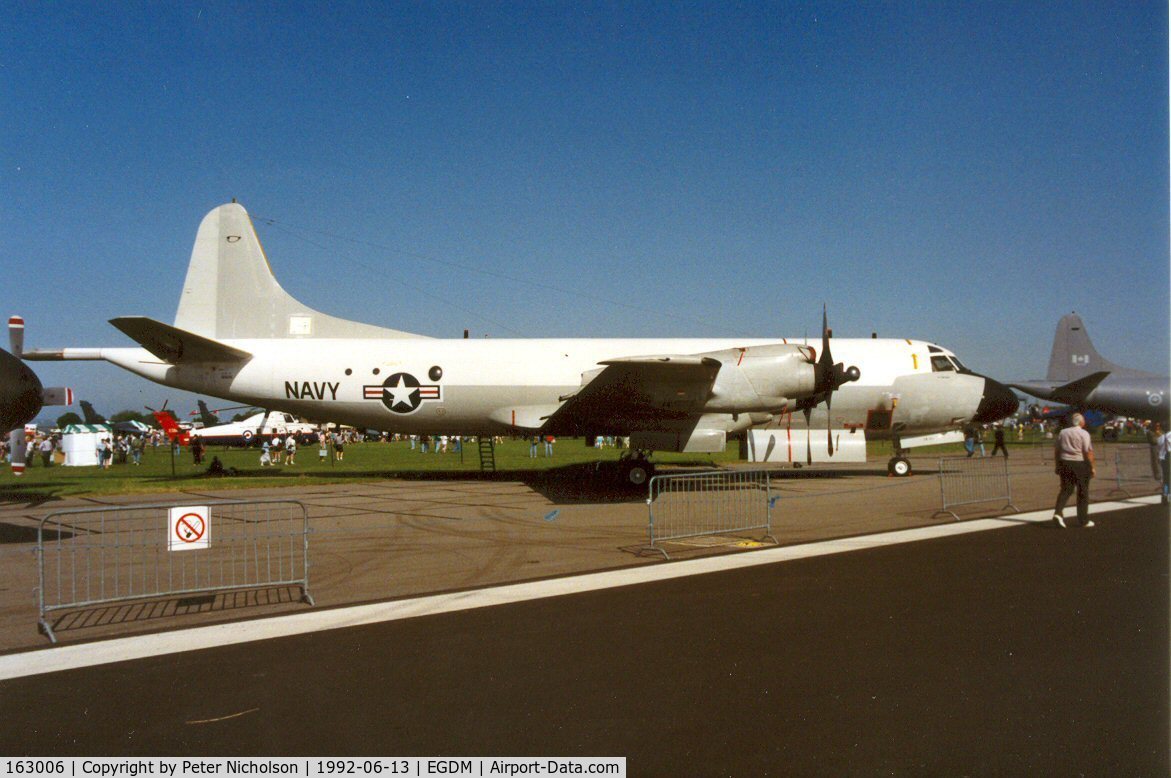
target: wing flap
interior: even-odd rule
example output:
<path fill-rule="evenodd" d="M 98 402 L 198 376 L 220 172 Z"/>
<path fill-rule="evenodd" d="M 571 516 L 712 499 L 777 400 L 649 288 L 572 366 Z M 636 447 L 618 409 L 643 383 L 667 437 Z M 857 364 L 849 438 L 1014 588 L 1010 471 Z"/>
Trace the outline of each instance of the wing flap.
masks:
<path fill-rule="evenodd" d="M 560 407 L 546 419 L 541 432 L 560 435 L 576 435 L 606 433 L 625 434 L 634 429 L 656 430 L 698 417 L 708 399 L 721 363 L 715 358 L 686 355 L 658 355 L 642 357 L 617 358 L 600 362 L 604 366 L 576 393 L 568 397 Z"/>
<path fill-rule="evenodd" d="M 235 363 L 247 361 L 253 356 L 249 353 L 209 338 L 195 334 L 146 317 L 120 317 L 110 320 L 111 324 L 137 342 L 153 355 L 170 364 L 207 363 Z"/>

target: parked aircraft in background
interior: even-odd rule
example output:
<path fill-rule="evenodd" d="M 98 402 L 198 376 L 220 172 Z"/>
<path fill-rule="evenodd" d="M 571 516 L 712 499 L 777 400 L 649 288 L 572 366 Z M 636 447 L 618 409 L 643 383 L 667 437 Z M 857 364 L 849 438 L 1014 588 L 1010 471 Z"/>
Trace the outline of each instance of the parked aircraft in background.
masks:
<path fill-rule="evenodd" d="M 1027 406 L 1028 418 L 1032 421 L 1051 421 L 1064 425 L 1067 417 L 1074 412 L 1081 412 L 1085 418 L 1087 429 L 1093 430 L 1101 427 L 1111 420 L 1115 418 L 1115 414 L 1106 414 L 1100 411 L 1085 409 L 1080 410 L 1072 406 L 1068 405 L 1047 403 L 1043 405 L 1039 404 L 1031 404 Z"/>
<path fill-rule="evenodd" d="M 205 401 L 201 399 L 197 401 L 198 410 L 193 412 L 189 415 L 199 417 L 199 421 L 194 426 L 197 428 L 208 427 L 212 427 L 223 423 L 216 414 L 226 411 L 248 408 L 255 408 L 250 405 L 239 405 L 220 408 L 213 410 L 209 409 Z"/>
<path fill-rule="evenodd" d="M 195 426 L 200 427 L 211 427 L 222 423 L 215 412 L 211 411 L 204 400 L 197 400 L 198 411 L 191 414 L 199 416 L 199 423 Z"/>
<path fill-rule="evenodd" d="M 83 416 L 83 422 L 88 425 L 105 424 L 108 422 L 105 417 L 97 413 L 91 403 L 82 399 L 79 403 Z"/>
<path fill-rule="evenodd" d="M 62 387 L 44 388 L 35 373 L 20 361 L 19 357 L 23 344 L 24 321 L 18 315 L 9 318 L 10 338 L 13 354 L 0 349 L 0 434 L 7 434 L 10 453 L 10 462 L 14 475 L 21 476 L 25 469 L 27 445 L 25 426 L 34 420 L 44 405 L 70 405 L 74 402 L 72 389 Z"/>
<path fill-rule="evenodd" d="M 83 412 L 84 423 L 88 425 L 106 425 L 116 432 L 132 434 L 142 434 L 150 431 L 150 427 L 142 422 L 135 420 L 128 420 L 116 422 L 112 422 L 102 415 L 98 413 L 88 401 L 83 400 L 79 403 Z"/>
<path fill-rule="evenodd" d="M 909 473 L 903 439 L 997 420 L 1017 411 L 1018 400 L 1005 386 L 965 369 L 952 352 L 927 342 L 904 339 L 833 339 L 832 344 L 824 321 L 820 350 L 792 339 L 438 339 L 336 318 L 308 308 L 288 295 L 276 282 L 246 210 L 233 202 L 213 209 L 200 224 L 173 326 L 140 316 L 114 318 L 110 323 L 141 345 L 137 348 L 71 348 L 25 352 L 28 360 L 104 360 L 161 384 L 320 420 L 402 433 L 480 435 L 627 436 L 633 453 L 623 467 L 628 481 L 641 484 L 653 472 L 646 456 L 649 451 L 723 452 L 727 438 L 783 417 L 825 443 L 829 453 L 843 436 L 894 439 L 893 473 Z M 808 433 L 803 441 L 809 460 L 813 455 Z"/>
<path fill-rule="evenodd" d="M 150 409 L 160 427 L 172 443 L 182 446 L 189 446 L 191 439 L 191 430 L 189 426 L 181 425 L 172 411 L 166 409 L 165 402 L 163 408 L 159 410 Z"/>
<path fill-rule="evenodd" d="M 268 413 L 261 412 L 240 421 L 190 430 L 192 438 L 200 437 L 206 445 L 216 445 L 245 447 L 266 439 L 270 440 L 277 435 L 284 438 L 291 434 L 295 436 L 300 443 L 307 444 L 317 440 L 317 425 L 298 421 L 295 417 L 287 413 L 277 411 Z"/>
<path fill-rule="evenodd" d="M 1101 356 L 1094 347 L 1080 317 L 1074 312 L 1061 318 L 1056 328 L 1046 380 L 1014 383 L 1009 386 L 1038 398 L 1071 406 L 1079 410 L 1093 410 L 1141 419 L 1160 421 L 1166 426 L 1171 412 L 1168 402 L 1168 390 L 1171 385 L 1171 378 L 1115 365 Z"/>

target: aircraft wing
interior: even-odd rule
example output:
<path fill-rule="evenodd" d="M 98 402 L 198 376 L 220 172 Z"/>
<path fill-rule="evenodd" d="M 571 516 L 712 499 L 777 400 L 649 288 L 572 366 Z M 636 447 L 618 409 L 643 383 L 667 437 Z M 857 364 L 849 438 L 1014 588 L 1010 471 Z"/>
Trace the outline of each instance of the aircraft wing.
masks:
<path fill-rule="evenodd" d="M 134 340 L 159 359 L 172 364 L 217 362 L 222 363 L 234 363 L 248 361 L 252 355 L 248 352 L 229 346 L 218 341 L 201 336 L 146 317 L 120 317 L 110 320 L 110 323 Z"/>
<path fill-rule="evenodd" d="M 628 432 L 631 428 L 656 429 L 675 426 L 690 419 L 697 419 L 709 396 L 721 364 L 719 360 L 709 357 L 682 355 L 660 355 L 616 359 L 599 362 L 604 367 L 577 392 L 563 399 L 563 404 L 546 419 L 541 429 L 541 433 L 568 436 Z"/>

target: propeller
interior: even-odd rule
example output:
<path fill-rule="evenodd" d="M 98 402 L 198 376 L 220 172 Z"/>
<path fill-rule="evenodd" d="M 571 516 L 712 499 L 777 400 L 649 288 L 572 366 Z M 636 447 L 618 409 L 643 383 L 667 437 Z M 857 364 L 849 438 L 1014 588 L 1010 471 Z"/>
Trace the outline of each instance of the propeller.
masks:
<path fill-rule="evenodd" d="M 272 412 L 272 411 L 266 408 L 263 416 L 255 434 L 257 439 L 258 444 L 263 439 L 264 431 L 268 419 Z"/>
<path fill-rule="evenodd" d="M 860 377 L 860 370 L 855 366 L 846 367 L 840 362 L 834 363 L 830 347 L 830 335 L 826 308 L 823 303 L 822 349 L 819 357 L 814 365 L 814 392 L 810 397 L 802 401 L 801 406 L 805 416 L 808 430 L 811 420 L 812 409 L 824 401 L 827 407 L 827 419 L 832 418 L 832 394 L 846 383 L 857 381 Z M 831 428 L 827 422 L 827 448 L 829 456 L 833 456 L 834 451 Z M 807 458 L 812 465 L 810 441 L 807 434 Z"/>

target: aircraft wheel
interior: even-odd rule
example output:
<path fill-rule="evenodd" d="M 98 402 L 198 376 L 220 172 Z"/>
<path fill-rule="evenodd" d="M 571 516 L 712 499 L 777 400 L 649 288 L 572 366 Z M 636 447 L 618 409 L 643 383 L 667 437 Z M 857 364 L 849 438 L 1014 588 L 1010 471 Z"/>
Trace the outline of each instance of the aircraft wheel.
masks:
<path fill-rule="evenodd" d="M 888 474 L 895 477 L 905 477 L 912 474 L 912 469 L 910 461 L 905 457 L 899 456 L 891 459 L 888 464 Z"/>
<path fill-rule="evenodd" d="M 623 466 L 623 480 L 625 484 L 636 488 L 645 486 L 654 474 L 654 468 L 651 463 L 643 459 L 631 459 Z"/>

